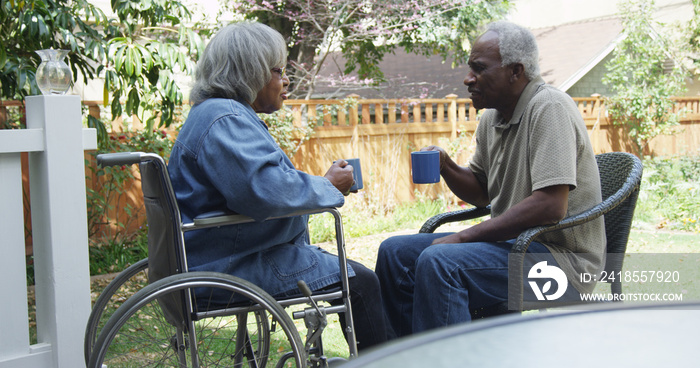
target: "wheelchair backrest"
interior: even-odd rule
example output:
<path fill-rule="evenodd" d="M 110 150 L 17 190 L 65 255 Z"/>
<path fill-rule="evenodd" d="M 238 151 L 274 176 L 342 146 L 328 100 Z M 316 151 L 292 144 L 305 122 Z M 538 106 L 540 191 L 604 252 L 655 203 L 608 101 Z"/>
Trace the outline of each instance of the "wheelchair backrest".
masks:
<path fill-rule="evenodd" d="M 187 271 L 184 243 L 179 208 L 170 181 L 165 163 L 161 157 L 141 162 L 139 166 L 141 175 L 141 180 L 148 225 L 148 236 L 149 282 L 154 282 L 168 276 Z M 184 320 L 184 301 L 186 296 L 182 295 L 178 297 L 173 296 L 170 300 L 159 300 L 169 322 L 177 325 Z"/>

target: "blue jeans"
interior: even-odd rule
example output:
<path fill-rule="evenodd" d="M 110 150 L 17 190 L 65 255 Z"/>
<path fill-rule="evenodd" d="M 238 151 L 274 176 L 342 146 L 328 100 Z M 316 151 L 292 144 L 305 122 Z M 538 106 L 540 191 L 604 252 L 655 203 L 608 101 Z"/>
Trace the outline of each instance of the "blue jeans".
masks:
<path fill-rule="evenodd" d="M 514 241 L 430 245 L 434 239 L 442 237 L 449 234 L 419 234 L 393 237 L 386 240 L 381 244 L 375 269 L 381 286 L 383 303 L 388 321 L 396 337 L 471 320 L 470 309 L 486 307 L 507 301 L 508 293 L 508 255 Z M 558 265 L 545 246 L 539 243 L 533 242 L 528 249 L 528 253 L 541 253 L 550 264 Z"/>

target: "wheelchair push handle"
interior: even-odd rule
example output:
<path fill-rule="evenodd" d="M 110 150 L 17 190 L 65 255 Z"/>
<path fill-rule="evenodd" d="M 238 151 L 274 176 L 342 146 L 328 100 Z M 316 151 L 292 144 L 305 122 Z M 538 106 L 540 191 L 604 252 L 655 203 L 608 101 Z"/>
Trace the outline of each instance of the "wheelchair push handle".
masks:
<path fill-rule="evenodd" d="M 140 163 L 142 159 L 142 154 L 139 152 L 120 152 L 118 153 L 111 153 L 101 154 L 97 155 L 97 162 L 99 166 L 103 167 L 114 166 L 127 165 L 131 165 L 136 163 Z"/>

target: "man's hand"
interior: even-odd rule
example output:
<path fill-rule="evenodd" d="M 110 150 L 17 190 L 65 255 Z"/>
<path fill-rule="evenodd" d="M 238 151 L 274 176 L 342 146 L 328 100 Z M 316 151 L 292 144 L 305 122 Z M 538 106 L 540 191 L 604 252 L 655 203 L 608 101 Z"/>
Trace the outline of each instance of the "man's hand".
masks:
<path fill-rule="evenodd" d="M 351 165 L 348 165 L 347 161 L 341 159 L 335 161 L 331 166 L 324 176 L 324 177 L 330 181 L 332 185 L 336 187 L 339 191 L 345 195 L 347 195 L 351 186 L 352 186 L 354 181 L 352 173 L 353 169 Z"/>
<path fill-rule="evenodd" d="M 452 192 L 459 198 L 466 202 L 474 205 L 478 207 L 483 207 L 489 204 L 489 200 L 486 188 L 481 185 L 472 171 L 467 167 L 461 167 L 451 159 L 446 151 L 441 147 L 430 145 L 421 149 L 421 151 L 438 151 L 440 154 L 440 172 L 441 176 Z"/>
<path fill-rule="evenodd" d="M 431 244 L 431 245 L 440 244 L 456 244 L 463 243 L 466 241 L 462 241 L 461 231 L 460 233 L 456 233 L 448 235 L 447 236 L 435 239 Z"/>
<path fill-rule="evenodd" d="M 448 157 L 448 155 L 446 151 L 442 148 L 437 146 L 431 145 L 421 149 L 420 151 L 438 151 L 440 154 L 440 160 L 439 158 L 440 166 L 440 172 L 442 173 L 443 167 L 444 169 L 445 162 Z"/>

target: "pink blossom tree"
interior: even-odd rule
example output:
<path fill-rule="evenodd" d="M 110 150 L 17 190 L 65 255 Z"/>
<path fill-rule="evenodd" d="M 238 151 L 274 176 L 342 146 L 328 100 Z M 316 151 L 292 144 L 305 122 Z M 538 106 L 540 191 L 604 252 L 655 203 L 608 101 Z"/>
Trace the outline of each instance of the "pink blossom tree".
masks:
<path fill-rule="evenodd" d="M 479 25 L 503 16 L 512 3 L 507 0 L 383 0 L 379 1 L 357 0 L 257 0 L 228 2 L 225 6 L 233 12 L 269 25 L 282 33 L 290 43 L 289 64 L 292 96 L 299 98 L 311 98 L 322 67 L 331 60 L 331 53 L 342 53 L 345 65 L 336 65 L 337 73 L 336 84 L 372 85 L 384 81 L 384 76 L 378 65 L 385 54 L 402 47 L 408 52 L 430 55 L 452 56 L 456 64 L 465 63 L 469 52 L 469 47 Z M 351 73 L 357 74 L 348 78 Z"/>

